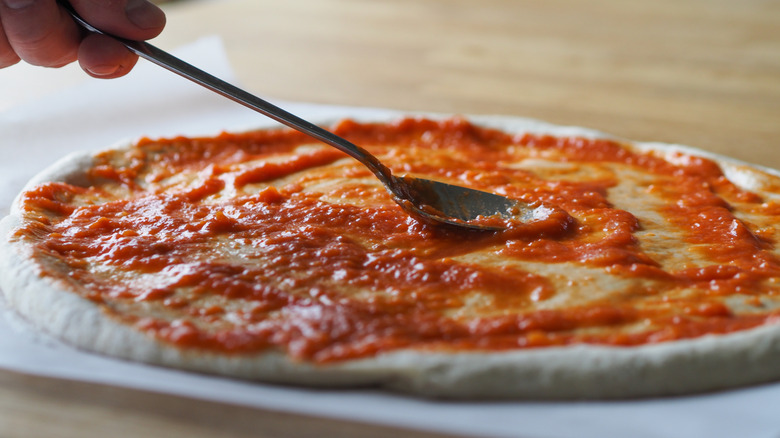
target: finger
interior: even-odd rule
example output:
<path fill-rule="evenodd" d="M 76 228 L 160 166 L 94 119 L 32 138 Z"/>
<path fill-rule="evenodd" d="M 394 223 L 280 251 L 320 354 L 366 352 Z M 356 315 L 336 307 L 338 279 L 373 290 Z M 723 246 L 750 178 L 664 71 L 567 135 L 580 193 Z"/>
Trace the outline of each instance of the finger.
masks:
<path fill-rule="evenodd" d="M 166 20 L 165 15 L 161 9 L 146 0 L 71 0 L 72 7 L 88 22 L 100 30 L 125 38 L 133 40 L 145 40 L 155 37 L 163 30 Z"/>
<path fill-rule="evenodd" d="M 8 67 L 17 63 L 21 60 L 9 43 L 2 26 L 2 22 L 0 22 L 0 68 Z"/>
<path fill-rule="evenodd" d="M 89 74 L 94 77 L 101 78 L 114 78 L 122 76 L 128 73 L 137 62 L 138 57 L 130 52 L 121 44 L 112 38 L 95 34 L 87 36 L 83 41 L 79 49 L 79 62 L 82 68 Z"/>
<path fill-rule="evenodd" d="M 78 45 L 81 39 L 80 31 L 76 24 L 59 9 L 54 0 L 0 0 L 0 17 L 8 42 L 18 56 L 27 62 L 34 65 L 53 67 L 59 67 L 75 60 L 77 56 Z"/>

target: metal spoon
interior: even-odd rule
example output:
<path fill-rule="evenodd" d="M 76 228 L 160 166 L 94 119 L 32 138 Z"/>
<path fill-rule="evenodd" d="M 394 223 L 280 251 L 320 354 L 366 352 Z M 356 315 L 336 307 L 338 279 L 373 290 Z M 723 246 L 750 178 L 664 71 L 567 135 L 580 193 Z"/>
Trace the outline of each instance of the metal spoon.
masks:
<path fill-rule="evenodd" d="M 147 60 L 182 76 L 234 101 L 259 112 L 289 127 L 307 134 L 346 153 L 368 167 L 383 184 L 394 199 L 403 209 L 414 216 L 433 224 L 446 224 L 475 230 L 502 231 L 512 224 L 534 221 L 547 216 L 547 210 L 487 192 L 431 180 L 407 176 L 397 177 L 375 157 L 364 149 L 328 131 L 203 71 L 146 42 L 123 39 L 99 30 L 84 20 L 69 3 L 59 0 L 60 4 L 73 16 L 74 20 L 89 31 L 114 38 L 134 53 Z"/>

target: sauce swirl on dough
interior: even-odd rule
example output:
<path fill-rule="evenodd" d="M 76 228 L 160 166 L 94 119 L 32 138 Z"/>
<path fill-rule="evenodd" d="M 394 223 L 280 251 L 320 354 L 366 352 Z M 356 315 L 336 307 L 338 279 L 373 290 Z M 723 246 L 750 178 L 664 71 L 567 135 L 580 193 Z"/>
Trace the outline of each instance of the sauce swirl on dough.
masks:
<path fill-rule="evenodd" d="M 641 153 L 613 140 L 511 134 L 475 126 L 459 118 L 441 121 L 410 118 L 387 124 L 342 121 L 334 132 L 370 150 L 397 173 L 447 181 L 554 208 L 548 219 L 502 233 L 473 232 L 432 227 L 407 216 L 363 167 L 339 152 L 295 132 L 276 130 L 202 138 L 147 139 L 128 149 L 101 153 L 88 173 L 89 187 L 49 182 L 23 194 L 25 222 L 16 237 L 35 243 L 35 256 L 49 275 L 66 279 L 77 293 L 101 306 L 108 315 L 175 346 L 238 354 L 252 354 L 276 348 L 300 359 L 323 363 L 365 357 L 403 348 L 437 351 L 497 351 L 584 343 L 630 346 L 745 330 L 777 319 L 779 265 L 775 243 L 780 209 L 775 202 L 735 186 L 711 160 L 680 154 Z"/>

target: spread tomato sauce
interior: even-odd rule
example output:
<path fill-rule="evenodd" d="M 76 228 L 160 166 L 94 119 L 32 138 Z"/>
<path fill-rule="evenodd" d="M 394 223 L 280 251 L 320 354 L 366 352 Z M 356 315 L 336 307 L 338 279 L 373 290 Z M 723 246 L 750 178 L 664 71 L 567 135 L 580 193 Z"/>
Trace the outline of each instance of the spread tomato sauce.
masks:
<path fill-rule="evenodd" d="M 47 274 L 68 279 L 75 292 L 103 307 L 106 313 L 158 339 L 177 346 L 234 354 L 253 354 L 277 348 L 296 358 L 324 363 L 364 357 L 404 348 L 444 351 L 494 351 L 584 343 L 631 346 L 738 331 L 766 324 L 777 318 L 778 310 L 763 306 L 763 297 L 775 297 L 780 264 L 774 252 L 774 230 L 738 219 L 736 208 L 777 223 L 778 206 L 732 184 L 712 160 L 680 155 L 674 160 L 632 150 L 612 140 L 513 134 L 475 126 L 460 118 L 440 121 L 410 118 L 387 124 L 340 122 L 333 131 L 377 154 L 396 174 L 413 174 L 497 193 L 519 200 L 552 206 L 554 215 L 507 232 L 482 232 L 432 226 L 407 215 L 373 179 L 369 171 L 332 148 L 321 147 L 300 133 L 281 130 L 221 135 L 214 138 L 145 139 L 129 150 L 100 154 L 88 174 L 91 184 L 46 183 L 23 194 L 27 223 L 18 233 L 19 238 L 35 237 L 36 257 L 49 261 Z M 669 267 L 657 253 L 648 253 L 642 240 L 651 223 L 611 202 L 609 193 L 621 183 L 615 171 L 582 178 L 558 178 L 511 164 L 532 158 L 597 169 L 634 169 L 647 175 L 643 190 L 664 202 L 650 209 L 680 236 L 681 245 L 670 251 L 689 252 L 700 262 Z M 604 297 L 588 272 L 595 272 L 628 286 Z M 556 298 L 580 286 L 583 293 L 556 305 Z M 746 310 L 735 310 L 730 298 L 749 304 Z"/>

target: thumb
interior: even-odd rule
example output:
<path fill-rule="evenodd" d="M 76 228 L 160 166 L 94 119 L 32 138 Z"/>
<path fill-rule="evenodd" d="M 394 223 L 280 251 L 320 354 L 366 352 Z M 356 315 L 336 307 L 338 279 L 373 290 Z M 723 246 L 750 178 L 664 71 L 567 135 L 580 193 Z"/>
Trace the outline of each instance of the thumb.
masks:
<path fill-rule="evenodd" d="M 125 38 L 135 40 L 145 40 L 155 37 L 163 30 L 166 20 L 164 12 L 154 4 L 146 0 L 71 0 L 70 2 L 74 9 L 89 23 L 101 30 Z"/>

